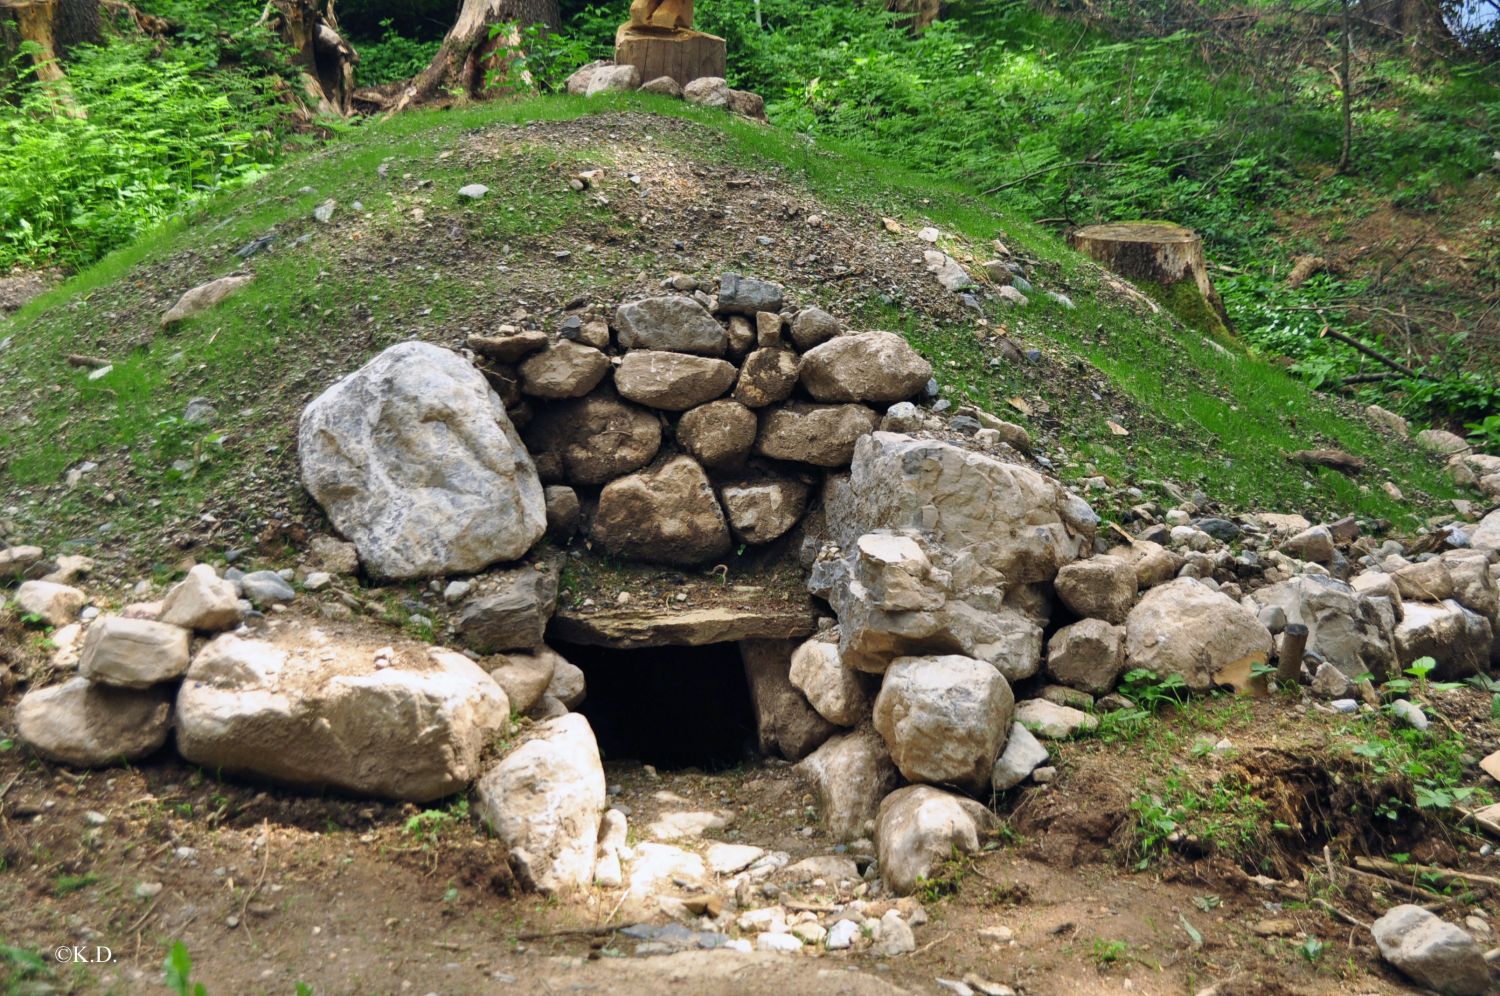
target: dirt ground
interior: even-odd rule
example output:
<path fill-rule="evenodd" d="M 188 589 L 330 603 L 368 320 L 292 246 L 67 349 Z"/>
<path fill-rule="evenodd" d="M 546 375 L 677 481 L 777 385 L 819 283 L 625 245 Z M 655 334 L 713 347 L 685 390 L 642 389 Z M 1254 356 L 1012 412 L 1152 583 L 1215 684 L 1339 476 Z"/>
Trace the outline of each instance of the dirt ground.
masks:
<path fill-rule="evenodd" d="M 1059 779 L 998 800 L 1008 828 L 988 851 L 924 897 L 927 922 L 916 928 L 917 952 L 893 959 L 846 952 L 793 955 L 708 951 L 638 959 L 635 939 L 592 928 L 669 920 L 665 914 L 624 904 L 621 891 L 600 889 L 558 900 L 514 894 L 502 846 L 481 834 L 458 801 L 415 832 L 416 807 L 307 795 L 216 778 L 165 753 L 135 768 L 80 772 L 41 763 L 17 745 L 0 752 L 0 941 L 0 976 L 9 992 L 160 992 L 162 963 L 174 941 L 183 941 L 193 960 L 192 977 L 212 993 L 478 993 L 482 992 L 939 993 L 939 981 L 976 976 L 1028 994 L 1175 993 L 1380 993 L 1409 991 L 1376 957 L 1368 933 L 1318 906 L 1314 896 L 1330 896 L 1341 915 L 1366 922 L 1402 898 L 1343 871 L 1343 856 L 1362 836 L 1361 827 L 1343 827 L 1328 859 L 1313 836 L 1281 852 L 1282 876 L 1255 878 L 1238 863 L 1215 855 L 1176 854 L 1137 872 L 1128 857 L 1129 801 L 1149 766 L 1141 744 L 1082 741 L 1058 747 Z M 717 840 L 787 851 L 794 861 L 834 850 L 816 823 L 812 797 L 785 762 L 761 759 L 724 772 L 663 771 L 620 760 L 606 766 L 612 805 L 628 810 L 633 842 L 659 839 L 658 820 L 675 811 L 716 813 L 726 825 L 672 843 L 698 850 Z M 1261 762 L 1279 750 L 1301 750 L 1308 720 L 1276 714 L 1281 705 L 1217 700 L 1161 725 L 1184 736 L 1219 727 L 1238 745 L 1238 768 L 1272 770 Z M 1445 839 L 1423 840 L 1410 851 L 1493 875 L 1496 858 L 1462 858 Z M 775 902 L 823 906 L 850 898 L 817 886 L 787 887 Z M 1448 914 L 1489 913 L 1483 891 L 1458 899 L 1429 895 Z M 1308 891 L 1326 861 L 1335 862 L 1333 890 Z M 1301 952 L 1310 936 L 1326 946 L 1314 960 Z M 1290 789 L 1289 780 L 1261 786 L 1267 798 Z M 1000 926 L 1013 933 L 1008 944 L 980 932 Z M 6 708 L 0 734 L 7 744 L 12 729 Z M 50 960 L 27 963 L 18 947 Z"/>

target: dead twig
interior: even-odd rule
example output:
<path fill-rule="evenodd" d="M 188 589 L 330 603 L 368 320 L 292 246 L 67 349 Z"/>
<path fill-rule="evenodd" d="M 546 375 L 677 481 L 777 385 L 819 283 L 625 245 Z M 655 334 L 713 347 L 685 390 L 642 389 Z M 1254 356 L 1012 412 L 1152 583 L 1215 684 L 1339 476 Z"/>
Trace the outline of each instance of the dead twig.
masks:
<path fill-rule="evenodd" d="M 1340 910 L 1327 901 L 1321 898 L 1314 898 L 1313 902 L 1340 920 L 1352 926 L 1368 930 L 1370 925 Z"/>
<path fill-rule="evenodd" d="M 106 358 L 69 353 L 65 357 L 67 364 L 76 367 L 82 367 L 98 369 L 112 365 L 112 361 Z"/>
<path fill-rule="evenodd" d="M 158 905 L 165 896 L 165 891 L 162 891 L 151 903 L 141 917 L 127 928 L 126 933 L 134 933 L 140 928 L 153 913 Z"/>
<path fill-rule="evenodd" d="M 1082 160 L 1056 164 L 1025 174 L 1015 179 L 983 191 L 982 195 L 990 195 L 1028 181 L 1037 177 L 1061 170 L 1084 167 L 1099 168 L 1123 168 L 1129 164 L 1117 162 L 1106 162 L 1090 160 Z"/>
<path fill-rule="evenodd" d="M 1423 374 L 1350 336 L 1325 326 L 1319 335 L 1333 338 L 1349 345 L 1365 355 L 1387 366 L 1408 376 L 1431 381 L 1433 377 Z"/>
<path fill-rule="evenodd" d="M 1356 868 L 1378 873 L 1394 879 L 1399 875 L 1403 878 L 1419 875 L 1427 875 L 1442 879 L 1456 880 L 1467 884 L 1500 887 L 1500 878 L 1433 866 L 1412 864 L 1400 864 L 1382 859 L 1363 857 L 1354 858 Z"/>

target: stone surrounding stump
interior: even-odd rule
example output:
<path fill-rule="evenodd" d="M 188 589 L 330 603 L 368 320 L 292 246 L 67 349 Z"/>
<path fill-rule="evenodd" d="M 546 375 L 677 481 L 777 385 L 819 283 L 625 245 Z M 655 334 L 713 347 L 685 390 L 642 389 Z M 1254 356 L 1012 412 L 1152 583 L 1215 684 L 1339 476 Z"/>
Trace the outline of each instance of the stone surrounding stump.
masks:
<path fill-rule="evenodd" d="M 34 616 L 46 625 L 56 628 L 64 626 L 76 620 L 80 611 L 89 603 L 85 593 L 71 586 L 38 580 L 22 582 L 15 595 L 17 606 L 22 616 Z"/>
<path fill-rule="evenodd" d="M 1126 654 L 1128 667 L 1149 669 L 1159 676 L 1181 675 L 1193 691 L 1211 690 L 1222 681 L 1221 675 L 1237 666 L 1245 668 L 1269 661 L 1272 643 L 1270 632 L 1251 612 L 1224 595 L 1195 580 L 1184 577 L 1148 591 L 1127 617 Z"/>
<path fill-rule="evenodd" d="M 799 383 L 818 402 L 853 402 L 890 403 L 909 399 L 921 392 L 932 376 L 932 366 L 900 336 L 889 332 L 875 331 L 839 336 L 806 352 L 799 363 Z"/>
<path fill-rule="evenodd" d="M 653 298 L 624 304 L 616 311 L 616 327 L 620 346 L 625 349 L 665 350 L 714 357 L 723 357 L 727 346 L 727 334 L 700 303 L 689 297 L 670 296 Z"/>
<path fill-rule="evenodd" d="M 740 542 L 752 545 L 762 545 L 773 542 L 790 532 L 802 518 L 807 508 L 810 489 L 805 483 L 787 478 L 764 477 L 724 483 L 721 488 L 721 496 L 733 535 Z"/>
<path fill-rule="evenodd" d="M 583 397 L 595 389 L 610 372 L 611 365 L 608 357 L 598 349 L 562 339 L 522 362 L 519 369 L 522 390 L 526 395 L 547 400 L 565 400 Z"/>
<path fill-rule="evenodd" d="M 927 785 L 916 785 L 897 790 L 883 799 L 878 811 L 875 840 L 881 877 L 887 887 L 897 895 L 909 895 L 941 865 L 951 859 L 955 850 L 960 854 L 974 853 L 979 847 L 980 833 L 989 829 L 994 817 L 979 803 Z"/>
<path fill-rule="evenodd" d="M 1112 690 L 1125 666 L 1125 628 L 1099 619 L 1087 619 L 1057 631 L 1048 643 L 1046 670 L 1061 684 L 1096 695 L 1104 694 Z"/>
<path fill-rule="evenodd" d="M 1123 623 L 1135 601 L 1137 586 L 1137 577 L 1134 567 L 1124 560 L 1107 556 L 1078 561 L 1064 566 L 1059 571 L 1055 580 L 1056 593 L 1071 611 L 1085 619 L 1097 619 L 1114 624 Z"/>
<path fill-rule="evenodd" d="M 786 400 L 792 395 L 798 380 L 798 358 L 792 351 L 781 349 L 760 349 L 750 353 L 743 362 L 732 398 L 750 408 L 763 408 Z"/>
<path fill-rule="evenodd" d="M 482 654 L 530 650 L 543 647 L 545 630 L 556 608 L 558 589 L 555 574 L 528 565 L 492 576 L 494 591 L 473 599 L 465 605 L 458 618 L 458 631 L 466 646 Z"/>
<path fill-rule="evenodd" d="M 867 724 L 851 732 L 832 737 L 798 765 L 796 771 L 811 782 L 818 795 L 823 824 L 834 841 L 845 842 L 874 836 L 874 823 L 882 799 L 899 785 L 899 774 L 881 737 Z"/>
<path fill-rule="evenodd" d="M 901 773 L 908 781 L 955 785 L 977 790 L 989 782 L 994 764 L 1010 728 L 1015 701 L 1007 680 L 988 663 L 963 656 L 899 658 L 888 668 L 874 708 L 874 722 Z"/>
<path fill-rule="evenodd" d="M 662 442 L 661 426 L 657 415 L 625 403 L 606 393 L 552 406 L 538 413 L 525 430 L 526 443 L 533 453 L 554 455 L 558 463 L 556 483 L 597 486 L 645 467 L 656 457 Z"/>
<path fill-rule="evenodd" d="M 853 727 L 870 715 L 872 697 L 862 674 L 843 665 L 838 646 L 838 635 L 835 628 L 801 644 L 792 655 L 789 676 L 791 681 L 805 696 L 814 709 L 828 721 L 842 727 Z"/>

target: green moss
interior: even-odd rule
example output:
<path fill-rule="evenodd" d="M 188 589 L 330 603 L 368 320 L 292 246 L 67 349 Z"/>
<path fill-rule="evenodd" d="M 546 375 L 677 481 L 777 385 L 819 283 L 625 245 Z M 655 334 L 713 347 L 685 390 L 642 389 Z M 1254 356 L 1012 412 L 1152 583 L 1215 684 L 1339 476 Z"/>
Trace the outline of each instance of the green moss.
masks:
<path fill-rule="evenodd" d="M 1166 286 L 1156 283 L 1137 281 L 1139 288 L 1163 307 L 1186 326 L 1225 344 L 1236 343 L 1235 338 L 1217 309 L 1201 292 L 1193 280 L 1182 280 Z"/>

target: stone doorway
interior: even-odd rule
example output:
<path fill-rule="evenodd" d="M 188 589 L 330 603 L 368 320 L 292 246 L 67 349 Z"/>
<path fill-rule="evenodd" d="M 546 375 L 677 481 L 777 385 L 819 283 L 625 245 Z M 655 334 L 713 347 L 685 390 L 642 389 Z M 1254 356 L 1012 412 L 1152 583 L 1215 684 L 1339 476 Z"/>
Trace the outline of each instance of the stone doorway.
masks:
<path fill-rule="evenodd" d="M 637 761 L 664 770 L 695 768 L 711 772 L 732 768 L 758 756 L 755 716 L 738 643 L 729 642 L 697 646 L 658 646 L 623 650 L 564 643 L 555 643 L 555 649 L 584 672 L 589 695 L 578 710 L 590 721 L 605 762 Z"/>

